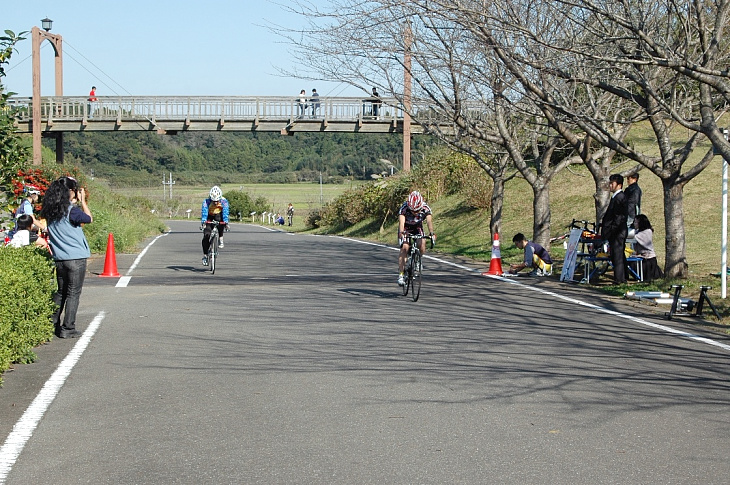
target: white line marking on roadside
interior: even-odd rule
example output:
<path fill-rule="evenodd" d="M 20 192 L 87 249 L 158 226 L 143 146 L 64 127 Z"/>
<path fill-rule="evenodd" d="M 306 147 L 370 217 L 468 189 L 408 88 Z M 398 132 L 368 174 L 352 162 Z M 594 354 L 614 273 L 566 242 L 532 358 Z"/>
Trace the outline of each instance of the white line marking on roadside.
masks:
<path fill-rule="evenodd" d="M 487 277 L 500 279 L 512 284 L 518 285 L 524 288 L 551 296 L 579 305 L 583 306 L 605 313 L 623 318 L 647 326 L 651 327 L 686 338 L 719 347 L 725 350 L 730 350 L 730 346 L 714 340 L 696 335 L 667 326 L 655 323 L 636 317 L 602 307 L 573 298 L 540 288 L 523 284 L 508 278 L 502 278 L 498 276 L 486 275 Z"/>
<path fill-rule="evenodd" d="M 156 237 L 151 241 L 137 257 L 127 272 L 127 275 L 130 275 L 137 266 L 143 257 L 149 249 L 157 240 L 170 234 L 171 231 L 169 231 Z"/>
<path fill-rule="evenodd" d="M 117 288 L 123 288 L 127 287 L 131 279 L 131 276 L 122 276 L 120 278 L 115 286 Z"/>
<path fill-rule="evenodd" d="M 137 266 L 140 262 L 142 258 L 153 244 L 160 238 L 168 235 L 172 231 L 169 231 L 156 237 L 142 250 L 128 270 L 126 276 L 121 277 L 114 287 L 121 288 L 127 287 L 131 279 L 131 273 Z"/>
<path fill-rule="evenodd" d="M 16 424 L 0 450 L 0 485 L 4 483 L 14 464 L 22 450 L 50 405 L 53 401 L 98 329 L 105 316 L 105 312 L 101 311 L 94 319 L 84 333 L 77 341 L 73 348 L 46 382 L 39 393 Z"/>
<path fill-rule="evenodd" d="M 537 287 L 527 285 L 513 279 L 494 275 L 483 275 L 489 278 L 497 279 L 501 281 L 520 286 L 527 289 L 560 299 L 601 312 L 609 314 L 647 326 L 661 330 L 666 332 L 699 342 L 714 346 L 730 351 L 730 345 L 722 343 L 712 339 L 696 335 L 667 326 L 650 322 L 646 320 L 589 303 L 570 297 Z M 480 274 L 479 270 L 440 259 L 436 257 L 425 255 L 424 258 L 429 259 L 473 273 Z M 378 243 L 368 242 L 341 236 L 334 236 L 346 240 L 363 244 L 377 246 L 389 249 L 399 250 L 397 248 Z"/>

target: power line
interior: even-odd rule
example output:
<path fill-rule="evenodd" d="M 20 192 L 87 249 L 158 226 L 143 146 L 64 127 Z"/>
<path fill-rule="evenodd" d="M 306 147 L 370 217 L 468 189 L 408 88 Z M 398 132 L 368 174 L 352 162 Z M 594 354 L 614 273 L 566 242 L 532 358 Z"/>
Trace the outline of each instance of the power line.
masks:
<path fill-rule="evenodd" d="M 131 96 L 132 95 L 127 89 L 101 69 L 97 66 L 82 53 L 66 41 L 65 44 L 67 45 L 77 53 L 87 62 L 95 68 L 120 88 L 126 93 Z M 85 66 L 75 59 L 72 59 L 76 62 L 83 68 L 93 76 L 94 74 Z M 120 93 L 117 92 L 103 81 L 101 81 L 110 91 L 117 95 Z"/>

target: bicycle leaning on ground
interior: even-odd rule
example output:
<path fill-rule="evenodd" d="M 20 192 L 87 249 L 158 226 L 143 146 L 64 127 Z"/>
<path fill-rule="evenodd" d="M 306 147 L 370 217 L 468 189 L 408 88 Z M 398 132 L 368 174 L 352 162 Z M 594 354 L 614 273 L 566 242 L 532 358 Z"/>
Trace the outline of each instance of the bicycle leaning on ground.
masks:
<path fill-rule="evenodd" d="M 405 266 L 404 283 L 402 287 L 403 295 L 406 296 L 410 289 L 413 302 L 417 301 L 420 295 L 422 272 L 422 256 L 419 245 L 421 239 L 429 239 L 431 242 L 430 248 L 434 248 L 433 236 L 417 235 L 407 235 L 407 242 L 409 245 L 409 250 Z"/>
<path fill-rule="evenodd" d="M 206 224 L 209 224 L 213 226 L 212 230 L 209 236 L 209 244 L 207 256 L 207 262 L 212 274 L 216 273 L 215 272 L 216 264 L 219 248 L 219 236 L 218 225 L 226 225 L 226 222 L 212 221 L 206 221 Z M 201 226 L 201 230 L 205 229 L 205 225 Z"/>

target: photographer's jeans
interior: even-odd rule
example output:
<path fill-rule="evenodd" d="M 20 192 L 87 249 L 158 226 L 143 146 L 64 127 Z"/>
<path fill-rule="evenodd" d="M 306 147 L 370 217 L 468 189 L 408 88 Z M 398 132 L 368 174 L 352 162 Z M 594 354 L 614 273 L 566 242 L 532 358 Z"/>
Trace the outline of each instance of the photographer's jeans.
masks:
<path fill-rule="evenodd" d="M 85 277 L 87 263 L 87 259 L 78 259 L 74 260 L 59 260 L 55 262 L 58 288 L 53 297 L 53 301 L 58 307 L 53 316 L 53 321 L 56 332 L 65 332 L 75 329 L 76 314 Z M 63 323 L 61 320 L 61 313 L 64 312 Z"/>

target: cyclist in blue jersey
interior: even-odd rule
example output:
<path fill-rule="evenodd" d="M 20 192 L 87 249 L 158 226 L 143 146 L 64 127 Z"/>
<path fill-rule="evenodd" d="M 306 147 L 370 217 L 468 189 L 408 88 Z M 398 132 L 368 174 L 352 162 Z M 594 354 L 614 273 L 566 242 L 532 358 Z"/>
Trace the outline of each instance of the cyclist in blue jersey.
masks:
<path fill-rule="evenodd" d="M 219 233 L 219 248 L 224 248 L 223 233 L 225 228 L 229 221 L 229 204 L 226 198 L 224 198 L 220 187 L 215 186 L 210 190 L 209 197 L 203 201 L 201 211 L 201 225 L 204 229 L 204 233 L 202 241 L 203 259 L 203 265 L 208 265 L 207 256 L 210 244 L 210 234 L 217 227 L 210 222 L 218 221 L 217 229 Z"/>
<path fill-rule="evenodd" d="M 423 221 L 425 220 L 429 230 L 429 236 L 431 236 L 434 243 L 436 238 L 433 227 L 432 213 L 430 207 L 425 203 L 421 194 L 417 191 L 414 191 L 409 194 L 407 201 L 403 203 L 399 210 L 399 220 L 398 239 L 400 247 L 399 260 L 399 270 L 398 285 L 403 286 L 406 260 L 410 246 L 408 243 L 408 235 L 423 235 Z M 425 239 L 419 239 L 419 247 L 421 254 L 425 254 L 426 250 Z"/>

